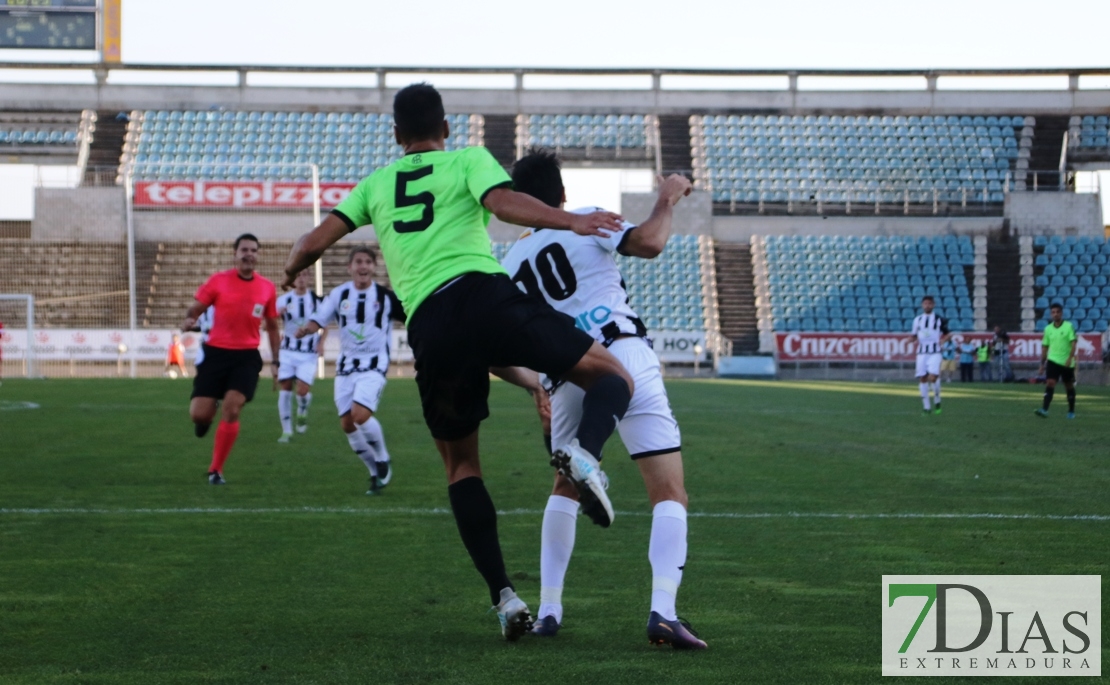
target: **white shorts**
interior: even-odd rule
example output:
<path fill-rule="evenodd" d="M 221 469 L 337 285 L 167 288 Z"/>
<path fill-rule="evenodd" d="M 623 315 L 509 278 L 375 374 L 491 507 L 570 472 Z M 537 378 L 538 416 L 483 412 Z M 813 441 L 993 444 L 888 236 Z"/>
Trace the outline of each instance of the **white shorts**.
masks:
<path fill-rule="evenodd" d="M 295 378 L 311 386 L 316 376 L 318 356 L 314 353 L 285 350 L 279 350 L 279 362 L 278 381 L 285 381 Z"/>
<path fill-rule="evenodd" d="M 376 371 L 366 371 L 336 377 L 334 389 L 336 406 L 340 417 L 352 410 L 353 403 L 357 403 L 369 409 L 373 412 L 377 412 L 379 403 L 386 384 L 386 379 L 384 375 Z"/>
<path fill-rule="evenodd" d="M 916 358 L 916 364 L 915 377 L 920 378 L 927 375 L 939 375 L 941 366 L 942 356 L 939 352 L 931 354 L 918 354 Z"/>
<path fill-rule="evenodd" d="M 622 364 L 633 378 L 635 390 L 626 414 L 616 428 L 632 459 L 642 458 L 679 451 L 681 446 L 681 438 L 679 428 L 671 410 L 661 374 L 658 357 L 645 340 L 638 338 L 628 338 L 615 341 L 608 349 Z M 575 436 L 581 419 L 584 391 L 576 385 L 564 383 L 552 394 L 552 446 L 558 448 L 569 443 Z"/>

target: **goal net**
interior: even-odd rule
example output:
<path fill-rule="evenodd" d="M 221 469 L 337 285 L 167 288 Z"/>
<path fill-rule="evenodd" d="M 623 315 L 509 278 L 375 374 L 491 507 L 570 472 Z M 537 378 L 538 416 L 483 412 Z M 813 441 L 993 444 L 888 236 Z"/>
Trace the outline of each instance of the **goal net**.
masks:
<path fill-rule="evenodd" d="M 34 324 L 34 296 L 30 294 L 0 294 L 0 361 L 0 372 L 3 378 L 22 377 L 37 377 L 39 373 L 36 367 L 36 332 Z"/>

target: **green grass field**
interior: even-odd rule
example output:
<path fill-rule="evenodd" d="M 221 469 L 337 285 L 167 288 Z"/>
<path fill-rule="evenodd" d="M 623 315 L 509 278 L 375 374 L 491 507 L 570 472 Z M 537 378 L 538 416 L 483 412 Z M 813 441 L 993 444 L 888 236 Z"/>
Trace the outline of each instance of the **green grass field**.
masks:
<path fill-rule="evenodd" d="M 394 480 L 381 498 L 365 498 L 365 467 L 350 453 L 333 414 L 330 381 L 317 384 L 309 434 L 279 446 L 275 397 L 265 380 L 244 414 L 241 438 L 224 471 L 230 485 L 215 489 L 204 482 L 213 438 L 194 439 L 186 411 L 189 383 L 181 381 L 6 381 L 0 389 L 0 683 L 860 683 L 880 681 L 880 583 L 882 574 L 1101 574 L 1110 578 L 1110 520 L 1057 518 L 1110 514 L 1110 391 L 1082 387 L 1076 422 L 1065 422 L 1062 391 L 1047 422 L 1034 417 L 1039 387 L 947 386 L 943 415 L 922 417 L 915 385 L 701 381 L 670 382 L 671 401 L 683 430 L 690 508 L 689 557 L 678 607 L 711 646 L 697 654 L 652 649 L 644 637 L 651 577 L 646 557 L 650 516 L 637 471 L 616 439 L 605 455 L 618 519 L 608 531 L 582 521 L 564 595 L 566 626 L 557 639 L 503 643 L 483 584 L 458 539 L 438 458 L 421 420 L 415 383 L 397 379 L 388 386 L 380 413 L 395 465 Z M 551 476 L 528 397 L 495 382 L 482 442 L 486 481 L 499 509 L 502 545 L 519 593 L 534 609 L 538 606 L 539 528 Z"/>

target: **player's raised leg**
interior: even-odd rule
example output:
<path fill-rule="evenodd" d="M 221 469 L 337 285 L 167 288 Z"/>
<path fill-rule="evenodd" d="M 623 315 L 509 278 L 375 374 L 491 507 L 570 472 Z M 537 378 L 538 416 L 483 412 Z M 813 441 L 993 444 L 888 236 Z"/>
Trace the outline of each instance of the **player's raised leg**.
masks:
<path fill-rule="evenodd" d="M 582 416 L 574 440 L 567 445 L 557 446 L 553 458 L 553 464 L 574 482 L 583 501 L 584 512 L 598 525 L 608 527 L 613 522 L 614 512 L 606 491 L 609 483 L 600 468 L 601 449 L 627 411 L 634 387 L 632 378 L 616 358 L 595 340 L 585 354 L 563 378 L 583 389 Z"/>

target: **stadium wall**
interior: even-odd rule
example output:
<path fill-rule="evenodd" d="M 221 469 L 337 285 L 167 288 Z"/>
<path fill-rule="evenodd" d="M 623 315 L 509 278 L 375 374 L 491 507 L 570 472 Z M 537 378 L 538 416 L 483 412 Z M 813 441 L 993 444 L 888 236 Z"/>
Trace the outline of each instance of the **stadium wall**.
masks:
<path fill-rule="evenodd" d="M 1017 192 L 1008 194 L 1003 214 L 1009 219 L 1011 230 L 1017 235 L 1070 235 L 1100 238 L 1104 235 L 1104 228 L 1100 195 L 1095 193 L 1050 192 Z"/>
<path fill-rule="evenodd" d="M 123 187 L 62 189 L 40 188 L 35 190 L 35 212 L 31 227 L 31 239 L 40 241 L 57 240 L 99 242 L 120 242 L 126 240 L 125 197 Z"/>

